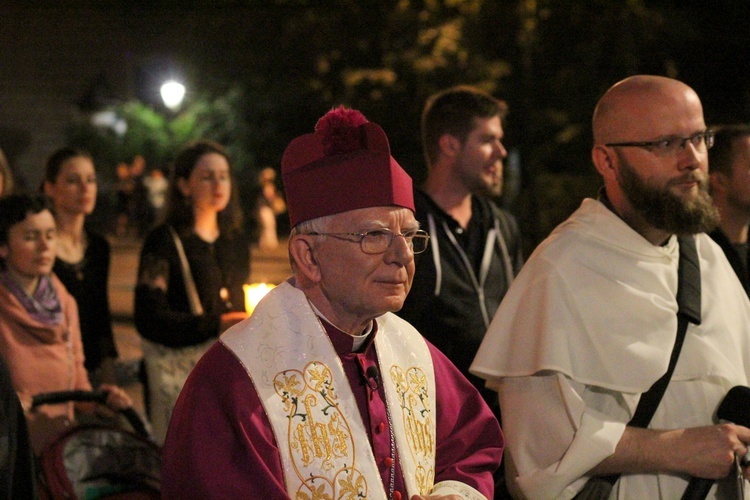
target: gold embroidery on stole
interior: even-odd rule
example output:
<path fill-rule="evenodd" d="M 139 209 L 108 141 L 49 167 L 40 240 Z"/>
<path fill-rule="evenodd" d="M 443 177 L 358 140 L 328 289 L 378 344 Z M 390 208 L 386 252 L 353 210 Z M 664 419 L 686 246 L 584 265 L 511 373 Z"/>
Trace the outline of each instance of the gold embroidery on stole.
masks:
<path fill-rule="evenodd" d="M 416 466 L 415 478 L 421 494 L 426 495 L 431 491 L 434 481 L 434 469 L 424 467 L 424 463 L 434 463 L 435 451 L 435 440 L 432 430 L 434 428 L 429 389 L 426 375 L 421 367 L 411 367 L 406 370 L 394 364 L 388 371 L 398 394 L 403 421 L 405 425 L 406 437 L 410 453 Z"/>
<path fill-rule="evenodd" d="M 295 495 L 296 500 L 362 499 L 367 498 L 367 480 L 356 467 L 354 441 L 349 424 L 338 406 L 336 390 L 330 368 L 319 360 L 307 364 L 303 370 L 284 370 L 274 377 L 274 389 L 282 400 L 288 421 L 288 443 L 295 472 L 301 483 Z M 308 475 L 303 474 L 302 470 L 308 470 Z M 313 470 L 320 472 L 314 475 Z"/>

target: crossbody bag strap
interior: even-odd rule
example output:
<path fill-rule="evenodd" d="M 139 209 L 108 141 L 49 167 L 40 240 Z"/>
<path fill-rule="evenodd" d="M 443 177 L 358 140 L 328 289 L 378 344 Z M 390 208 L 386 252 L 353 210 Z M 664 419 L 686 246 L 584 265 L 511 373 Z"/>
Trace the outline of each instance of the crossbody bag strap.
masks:
<path fill-rule="evenodd" d="M 667 371 L 646 393 L 642 395 L 634 415 L 628 425 L 635 427 L 646 428 L 649 424 L 665 392 L 673 373 L 683 345 L 689 322 L 701 324 L 701 292 L 700 269 L 694 236 L 684 236 L 679 238 L 679 245 L 678 288 L 677 294 L 678 310 L 677 316 L 678 322 L 678 328 L 675 342 Z"/>
<path fill-rule="evenodd" d="M 180 238 L 175 229 L 170 225 L 168 227 L 174 241 L 175 245 L 180 261 L 182 273 L 184 279 L 188 300 L 192 314 L 199 316 L 205 314 L 202 306 L 188 261 Z"/>
<path fill-rule="evenodd" d="M 678 289 L 677 293 L 678 311 L 677 315 L 678 325 L 675 343 L 672 351 L 668 368 L 665 374 L 653 384 L 649 390 L 641 396 L 635 412 L 627 426 L 642 428 L 647 428 L 666 390 L 673 373 L 683 345 L 687 328 L 690 322 L 701 324 L 701 291 L 700 268 L 694 236 L 679 236 Z M 599 478 L 614 485 L 621 475 L 616 474 Z"/>

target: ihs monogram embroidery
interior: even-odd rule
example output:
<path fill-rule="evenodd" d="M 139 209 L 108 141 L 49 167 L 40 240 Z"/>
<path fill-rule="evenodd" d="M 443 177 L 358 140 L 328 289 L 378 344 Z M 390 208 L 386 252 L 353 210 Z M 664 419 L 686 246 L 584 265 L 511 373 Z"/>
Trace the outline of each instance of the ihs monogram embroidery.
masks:
<path fill-rule="evenodd" d="M 415 494 L 428 495 L 432 490 L 435 474 L 435 378 L 430 351 L 423 338 L 411 326 L 389 313 L 377 319 L 378 332 L 374 340 L 382 381 L 381 388 L 385 397 L 385 416 L 389 432 L 389 448 L 371 449 L 367 429 L 341 360 L 304 293 L 285 282 L 274 289 L 254 312 L 245 329 L 229 329 L 221 340 L 241 361 L 257 390 L 275 437 L 288 496 L 296 500 L 351 499 L 385 500 L 394 496 L 396 482 L 403 487 L 407 497 Z"/>
<path fill-rule="evenodd" d="M 287 436 L 293 467 L 301 483 L 295 495 L 296 500 L 339 499 L 367 499 L 367 481 L 357 468 L 354 442 L 349 424 L 338 406 L 336 392 L 329 367 L 322 362 L 310 362 L 302 370 L 286 370 L 277 374 L 274 380 L 275 391 L 281 397 L 288 420 L 288 432 Z"/>
<path fill-rule="evenodd" d="M 413 367 L 406 370 L 394 364 L 389 372 L 399 397 L 409 450 L 417 467 L 415 477 L 420 491 L 427 492 L 431 489 L 434 479 L 434 469 L 426 465 L 435 459 L 435 439 L 432 431 L 434 427 L 432 419 L 427 378 L 422 369 L 418 367 Z"/>

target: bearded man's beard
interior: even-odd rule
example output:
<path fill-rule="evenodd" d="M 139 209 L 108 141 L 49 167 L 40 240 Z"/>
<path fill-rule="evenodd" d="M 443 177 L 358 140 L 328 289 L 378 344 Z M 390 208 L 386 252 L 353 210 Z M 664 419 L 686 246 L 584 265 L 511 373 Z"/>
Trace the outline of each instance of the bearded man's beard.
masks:
<path fill-rule="evenodd" d="M 709 232 L 717 226 L 719 221 L 719 213 L 708 192 L 708 179 L 698 179 L 698 195 L 693 199 L 684 199 L 672 193 L 667 186 L 661 187 L 651 187 L 639 176 L 635 170 L 624 158 L 620 157 L 619 183 L 625 195 L 633 206 L 649 224 L 658 229 L 679 235 Z"/>

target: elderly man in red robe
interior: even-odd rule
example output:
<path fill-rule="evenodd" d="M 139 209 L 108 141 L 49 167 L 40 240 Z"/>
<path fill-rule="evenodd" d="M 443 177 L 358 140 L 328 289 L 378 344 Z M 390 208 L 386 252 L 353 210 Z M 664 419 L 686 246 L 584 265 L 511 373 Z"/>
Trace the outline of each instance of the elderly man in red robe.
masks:
<path fill-rule="evenodd" d="M 321 118 L 314 133 L 293 139 L 282 157 L 282 171 L 292 229 L 288 246 L 294 276 L 268 293 L 248 319 L 227 331 L 194 368 L 177 402 L 164 448 L 163 494 L 166 498 L 425 499 L 492 499 L 492 474 L 500 462 L 504 441 L 498 424 L 479 394 L 448 359 L 403 320 L 391 313 L 401 308 L 414 276 L 414 254 L 425 250 L 429 239 L 415 220 L 411 179 L 392 157 L 385 132 L 357 111 L 338 107 Z"/>

